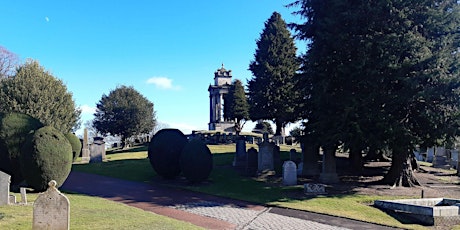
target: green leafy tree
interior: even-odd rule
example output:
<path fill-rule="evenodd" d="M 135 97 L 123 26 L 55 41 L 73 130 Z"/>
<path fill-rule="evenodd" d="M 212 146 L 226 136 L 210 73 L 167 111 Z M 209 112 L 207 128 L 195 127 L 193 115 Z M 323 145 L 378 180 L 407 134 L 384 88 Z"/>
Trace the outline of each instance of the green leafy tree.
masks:
<path fill-rule="evenodd" d="M 74 128 L 78 127 L 81 111 L 76 107 L 71 94 L 61 80 L 56 78 L 42 67 L 38 61 L 30 60 L 18 68 L 16 74 L 12 77 L 0 81 L 0 112 L 18 112 L 26 114 L 36 118 L 45 125 L 52 126 L 64 133 L 70 132 Z"/>
<path fill-rule="evenodd" d="M 149 133 L 153 128 L 155 124 L 155 113 L 153 107 L 155 105 L 142 95 L 132 87 L 121 86 L 113 90 L 107 95 L 104 94 L 98 103 L 93 124 L 94 128 L 103 135 L 107 135 L 107 134 L 120 136 L 124 145 L 130 136 Z"/>
<path fill-rule="evenodd" d="M 419 184 L 412 172 L 411 153 L 417 144 L 432 145 L 438 141 L 451 139 L 458 130 L 459 98 L 459 51 L 459 4 L 455 0 L 435 1 L 422 0 L 418 1 L 338 1 L 306 0 L 293 3 L 301 8 L 297 13 L 306 19 L 306 23 L 294 25 L 300 39 L 311 40 L 303 62 L 303 93 L 312 109 L 308 115 L 309 126 L 320 138 L 323 148 L 333 148 L 342 143 L 353 153 L 360 153 L 363 148 L 380 149 L 387 147 L 392 150 L 392 165 L 383 182 L 393 185 L 413 186 Z"/>
<path fill-rule="evenodd" d="M 276 126 L 276 135 L 281 135 L 282 130 L 287 123 L 295 121 L 297 118 L 294 113 L 296 105 L 295 76 L 300 67 L 299 62 L 296 56 L 296 48 L 292 37 L 285 22 L 279 13 L 274 12 L 270 18 L 265 22 L 265 27 L 257 43 L 257 48 L 254 55 L 255 60 L 250 63 L 249 69 L 252 73 L 254 77 L 248 81 L 248 100 L 250 105 L 250 118 L 253 120 L 272 120 Z"/>
<path fill-rule="evenodd" d="M 253 132 L 258 133 L 267 133 L 273 135 L 274 133 L 274 132 L 270 123 L 266 121 L 261 121 L 256 124 L 253 130 Z"/>
<path fill-rule="evenodd" d="M 228 94 L 226 96 L 224 106 L 224 118 L 235 121 L 235 130 L 237 135 L 240 133 L 244 125 L 249 118 L 249 106 L 242 82 L 236 78 L 233 83 L 229 90 Z"/>

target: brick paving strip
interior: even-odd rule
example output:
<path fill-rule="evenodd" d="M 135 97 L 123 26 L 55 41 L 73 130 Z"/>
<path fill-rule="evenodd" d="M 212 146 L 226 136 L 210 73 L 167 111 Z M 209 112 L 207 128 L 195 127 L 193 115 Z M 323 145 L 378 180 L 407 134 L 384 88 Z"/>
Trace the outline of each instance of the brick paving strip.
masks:
<path fill-rule="evenodd" d="M 92 174 L 77 172 L 71 172 L 65 183 L 60 189 L 64 191 L 70 191 L 92 196 L 96 196 L 119 202 L 161 215 L 188 222 L 207 229 L 328 229 L 332 230 L 339 229 L 395 229 L 388 227 L 351 220 L 345 218 L 335 217 L 296 210 L 271 207 L 267 207 L 247 202 L 204 194 L 181 189 L 167 187 L 160 185 L 129 181 Z"/>

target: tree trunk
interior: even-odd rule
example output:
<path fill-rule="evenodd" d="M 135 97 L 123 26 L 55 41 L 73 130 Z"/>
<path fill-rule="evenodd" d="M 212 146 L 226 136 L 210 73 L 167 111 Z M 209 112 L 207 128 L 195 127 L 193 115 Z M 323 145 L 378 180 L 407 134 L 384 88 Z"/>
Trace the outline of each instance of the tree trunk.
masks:
<path fill-rule="evenodd" d="M 414 174 L 411 161 L 412 161 L 410 151 L 406 150 L 395 150 L 394 148 L 392 156 L 392 161 L 390 169 L 387 173 L 382 180 L 383 183 L 393 186 L 399 186 L 410 187 L 419 186 L 420 184 Z"/>
<path fill-rule="evenodd" d="M 363 162 L 362 151 L 358 148 L 350 148 L 349 159 L 351 167 L 352 167 L 353 171 L 358 173 L 362 172 L 363 166 Z"/>
<path fill-rule="evenodd" d="M 282 136 L 283 123 L 279 121 L 275 121 L 276 129 L 274 136 Z"/>

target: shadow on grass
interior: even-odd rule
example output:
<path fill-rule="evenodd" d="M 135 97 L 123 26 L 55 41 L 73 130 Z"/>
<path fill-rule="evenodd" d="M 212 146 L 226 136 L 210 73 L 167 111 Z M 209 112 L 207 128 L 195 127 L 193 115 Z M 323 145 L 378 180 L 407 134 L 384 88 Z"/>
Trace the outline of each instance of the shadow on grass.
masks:
<path fill-rule="evenodd" d="M 123 153 L 135 152 L 146 151 L 148 150 L 148 142 L 147 144 L 139 145 L 134 146 L 129 148 L 124 149 L 122 148 L 114 148 L 107 151 L 106 154 L 110 154 Z"/>

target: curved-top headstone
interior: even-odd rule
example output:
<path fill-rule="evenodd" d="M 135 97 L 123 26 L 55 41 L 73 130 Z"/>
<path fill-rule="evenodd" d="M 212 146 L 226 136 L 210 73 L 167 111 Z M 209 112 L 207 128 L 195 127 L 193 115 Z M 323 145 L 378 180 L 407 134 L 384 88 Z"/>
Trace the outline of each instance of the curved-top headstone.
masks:
<path fill-rule="evenodd" d="M 53 180 L 49 182 L 49 188 L 38 196 L 34 203 L 33 210 L 33 221 L 32 230 L 47 230 L 51 229 L 56 230 L 68 230 L 70 225 L 70 204 L 68 198 L 59 191 L 56 187 L 57 182 Z"/>

